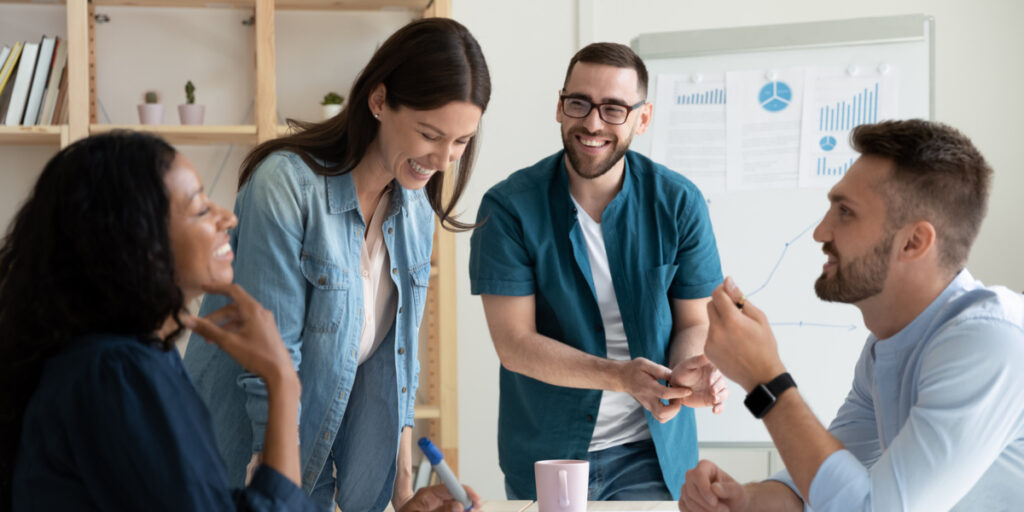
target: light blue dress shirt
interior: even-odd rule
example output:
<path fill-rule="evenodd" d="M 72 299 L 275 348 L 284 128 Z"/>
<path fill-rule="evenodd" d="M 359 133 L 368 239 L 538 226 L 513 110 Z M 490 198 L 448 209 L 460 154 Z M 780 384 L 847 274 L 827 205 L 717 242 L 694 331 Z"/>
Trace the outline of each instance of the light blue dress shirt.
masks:
<path fill-rule="evenodd" d="M 1024 384 L 1024 297 L 1003 287 L 986 287 L 964 269 L 919 316 L 893 337 L 881 341 L 870 335 L 856 367 L 853 388 L 829 429 L 846 447 L 827 458 L 811 482 L 809 508 L 818 511 L 938 511 L 943 510 L 988 511 L 1024 509 L 1024 400 L 1020 399 Z M 796 489 L 787 471 L 771 477 Z"/>
<path fill-rule="evenodd" d="M 382 229 L 398 294 L 398 308 L 394 324 L 379 348 L 361 365 L 357 364 L 364 304 L 373 305 L 361 295 L 361 252 L 365 227 L 351 173 L 325 177 L 314 173 L 297 154 L 279 151 L 264 159 L 238 195 L 234 208 L 240 222 L 229 237 L 235 253 L 234 279 L 274 315 L 280 333 L 299 372 L 302 385 L 300 432 L 302 479 L 304 489 L 310 493 L 331 454 L 337 468 L 337 503 L 345 510 L 384 510 L 391 496 L 401 427 L 414 425 L 414 397 L 418 384 L 417 342 L 429 278 L 435 216 L 422 190 L 410 191 L 395 185 Z M 251 453 L 261 450 L 267 414 L 266 389 L 261 379 L 247 372 L 214 345 L 193 334 L 183 361 L 211 413 L 217 437 L 231 484 L 241 486 Z M 205 315 L 227 304 L 227 297 L 208 295 L 200 312 Z"/>

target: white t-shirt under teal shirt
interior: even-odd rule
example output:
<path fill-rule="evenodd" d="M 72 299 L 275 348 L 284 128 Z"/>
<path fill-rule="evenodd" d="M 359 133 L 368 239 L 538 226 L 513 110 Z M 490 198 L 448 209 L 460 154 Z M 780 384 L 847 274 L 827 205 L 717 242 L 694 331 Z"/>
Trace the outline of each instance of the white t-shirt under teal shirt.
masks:
<path fill-rule="evenodd" d="M 608 359 L 621 360 L 631 360 L 628 343 L 611 276 L 601 225 L 592 219 L 573 197 L 572 198 L 587 248 L 592 277 L 605 334 Z M 602 396 L 589 451 L 598 451 L 651 437 L 643 412 L 642 406 L 628 393 L 605 390 Z"/>

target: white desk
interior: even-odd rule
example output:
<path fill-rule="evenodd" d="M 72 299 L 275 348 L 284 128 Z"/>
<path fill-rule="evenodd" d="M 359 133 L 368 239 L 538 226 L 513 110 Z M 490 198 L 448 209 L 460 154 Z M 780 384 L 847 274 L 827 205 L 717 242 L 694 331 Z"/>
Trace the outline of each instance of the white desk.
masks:
<path fill-rule="evenodd" d="M 605 511 L 609 512 L 616 511 L 678 511 L 678 503 L 674 501 L 606 501 L 600 502 L 597 501 L 593 502 L 588 502 L 587 511 Z M 522 512 L 540 512 L 535 502 L 528 507 Z M 491 512 L 491 508 L 485 504 L 484 508 L 484 512 Z"/>

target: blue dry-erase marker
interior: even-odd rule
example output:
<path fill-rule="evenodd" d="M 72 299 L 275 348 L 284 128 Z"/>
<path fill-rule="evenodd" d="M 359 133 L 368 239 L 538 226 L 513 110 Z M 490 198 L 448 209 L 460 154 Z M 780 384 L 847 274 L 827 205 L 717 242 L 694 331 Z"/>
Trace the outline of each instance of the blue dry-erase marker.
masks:
<path fill-rule="evenodd" d="M 438 448 L 426 437 L 423 437 L 417 442 L 421 449 L 432 465 L 434 470 L 451 494 L 459 503 L 463 505 L 465 511 L 471 511 L 473 505 L 462 486 L 458 481 L 444 460 L 444 456 Z"/>

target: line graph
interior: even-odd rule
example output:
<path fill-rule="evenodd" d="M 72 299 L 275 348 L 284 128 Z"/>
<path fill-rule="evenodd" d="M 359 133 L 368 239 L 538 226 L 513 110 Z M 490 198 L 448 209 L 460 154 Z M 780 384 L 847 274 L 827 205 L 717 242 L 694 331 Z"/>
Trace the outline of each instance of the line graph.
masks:
<path fill-rule="evenodd" d="M 776 263 L 770 272 L 769 275 L 762 285 L 749 294 L 745 295 L 750 298 L 766 288 L 771 281 L 780 265 L 783 261 L 790 246 L 798 240 L 819 223 L 821 219 L 818 219 L 804 229 L 792 239 L 785 243 L 784 247 Z"/>
<path fill-rule="evenodd" d="M 794 237 L 785 243 L 782 251 L 780 255 L 765 281 L 757 288 L 745 296 L 748 298 L 752 297 L 766 288 L 772 281 L 777 271 L 784 260 L 791 246 L 805 235 L 820 223 L 821 219 L 817 219 L 801 231 Z M 769 322 L 770 326 L 777 327 L 815 328 L 834 329 L 849 331 L 854 331 L 859 327 L 855 324 L 832 324 L 828 323 L 804 321 L 798 321 L 774 322 Z"/>

